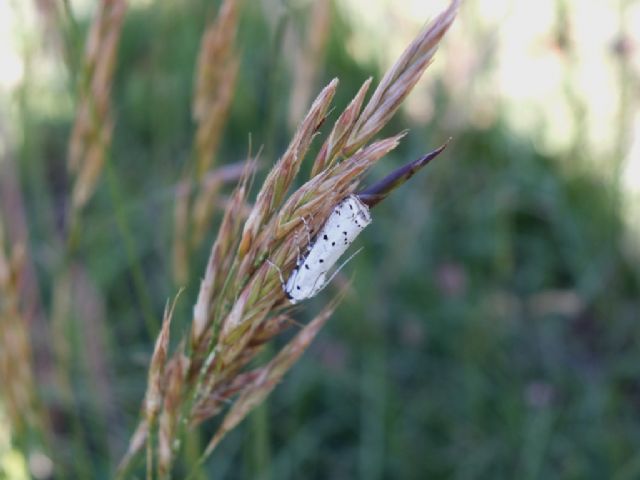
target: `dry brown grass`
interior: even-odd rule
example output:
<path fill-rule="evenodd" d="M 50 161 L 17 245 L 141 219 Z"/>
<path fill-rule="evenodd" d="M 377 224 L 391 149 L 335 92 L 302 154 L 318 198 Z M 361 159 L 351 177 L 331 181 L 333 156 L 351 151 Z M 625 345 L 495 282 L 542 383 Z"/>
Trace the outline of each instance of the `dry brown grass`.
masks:
<path fill-rule="evenodd" d="M 338 85 L 336 78 L 321 91 L 297 129 L 287 149 L 267 176 L 248 215 L 244 214 L 254 160 L 250 161 L 227 206 L 216 240 L 213 245 L 194 309 L 191 330 L 180 342 L 172 355 L 167 354 L 171 309 L 167 312 L 151 363 L 144 413 L 119 471 L 124 474 L 134 457 L 147 445 L 147 473 L 152 476 L 154 464 L 159 478 L 168 477 L 185 431 L 220 413 L 225 405 L 232 403 L 203 454 L 202 461 L 208 456 L 224 436 L 264 399 L 298 358 L 334 310 L 335 301 L 307 325 L 266 365 L 246 370 L 248 364 L 268 341 L 294 323 L 277 272 L 266 260 L 278 264 L 285 274 L 293 268 L 299 251 L 303 251 L 308 240 L 304 218 L 312 233 L 319 229 L 335 205 L 357 189 L 361 177 L 381 158 L 397 146 L 404 133 L 375 141 L 374 137 L 391 118 L 431 61 L 441 38 L 454 20 L 459 1 L 455 1 L 422 31 L 383 78 L 363 110 L 364 100 L 372 80 L 367 80 L 336 122 L 313 162 L 311 179 L 289 194 L 312 142 L 325 121 Z"/>

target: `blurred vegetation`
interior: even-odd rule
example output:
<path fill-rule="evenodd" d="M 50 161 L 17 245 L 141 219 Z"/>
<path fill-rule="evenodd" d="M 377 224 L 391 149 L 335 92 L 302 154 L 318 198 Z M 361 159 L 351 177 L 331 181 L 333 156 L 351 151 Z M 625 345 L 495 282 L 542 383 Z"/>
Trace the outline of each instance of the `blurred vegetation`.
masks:
<path fill-rule="evenodd" d="M 400 114 L 386 131 L 411 130 L 407 140 L 376 169 L 380 176 L 453 137 L 453 141 L 442 157 L 374 211 L 375 222 L 362 238 L 364 249 L 345 270 L 354 278 L 351 292 L 311 349 L 270 397 L 268 404 L 232 433 L 214 454 L 201 478 L 417 479 L 430 478 L 606 478 L 640 478 L 640 318 L 640 269 L 620 212 L 620 193 L 605 175 L 595 175 L 580 157 L 552 157 L 540 152 L 526 135 L 516 134 L 501 115 L 481 127 L 440 121 L 451 114 L 448 86 L 438 77 L 433 83 L 434 113 L 429 124 L 413 124 Z M 110 478 L 134 428 L 146 384 L 148 362 L 166 300 L 177 292 L 171 273 L 173 205 L 177 183 L 190 156 L 194 127 L 190 112 L 195 64 L 202 29 L 214 12 L 208 1 L 153 3 L 129 8 L 123 29 L 112 96 L 115 127 L 108 162 L 96 194 L 84 212 L 75 258 L 86 288 L 80 291 L 91 319 L 75 317 L 66 325 L 67 352 L 64 364 L 53 367 L 51 340 L 32 330 L 40 403 L 50 421 L 44 431 L 13 432 L 12 445 L 33 464 L 33 451 L 51 457 L 54 478 Z M 294 68 L 286 35 L 301 35 L 312 21 L 309 4 L 292 4 L 266 19 L 261 8 L 251 5 L 243 9 L 239 34 L 242 59 L 234 100 L 219 156 L 220 164 L 243 160 L 249 148 L 262 148 L 260 180 L 289 140 L 287 113 Z M 13 142 L 17 184 L 25 203 L 29 245 L 44 312 L 52 311 L 55 258 L 70 182 L 64 166 L 73 115 L 43 114 L 26 80 L 15 97 L 22 136 Z M 336 75 L 341 81 L 335 105 L 343 107 L 367 77 L 379 75 L 376 66 L 359 64 L 346 51 L 351 32 L 348 21 L 334 8 L 325 52 L 319 57 L 314 92 Z M 186 329 L 215 228 L 192 259 L 190 278 L 175 315 L 175 331 Z M 78 18 L 63 30 L 69 65 L 79 65 L 88 19 Z M 65 368 L 71 395 L 63 395 L 41 379 Z M 301 323 L 318 311 L 323 300 L 314 299 L 299 309 Z M 185 462 L 201 440 L 190 437 Z M 72 69 L 66 95 L 74 98 Z M 9 474 L 0 455 L 0 476 Z"/>

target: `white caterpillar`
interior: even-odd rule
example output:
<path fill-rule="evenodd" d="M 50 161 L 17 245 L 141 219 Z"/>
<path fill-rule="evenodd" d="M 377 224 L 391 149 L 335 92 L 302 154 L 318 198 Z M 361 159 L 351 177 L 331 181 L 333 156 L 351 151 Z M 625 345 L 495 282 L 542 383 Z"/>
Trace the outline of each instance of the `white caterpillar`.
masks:
<path fill-rule="evenodd" d="M 292 304 L 312 297 L 319 293 L 329 282 L 333 277 L 331 276 L 327 281 L 327 273 L 338 261 L 349 246 L 364 228 L 372 222 L 368 207 L 356 195 L 350 195 L 339 203 L 333 210 L 313 241 L 309 246 L 306 256 L 298 261 L 298 265 L 291 273 L 287 281 L 283 286 L 285 293 Z"/>

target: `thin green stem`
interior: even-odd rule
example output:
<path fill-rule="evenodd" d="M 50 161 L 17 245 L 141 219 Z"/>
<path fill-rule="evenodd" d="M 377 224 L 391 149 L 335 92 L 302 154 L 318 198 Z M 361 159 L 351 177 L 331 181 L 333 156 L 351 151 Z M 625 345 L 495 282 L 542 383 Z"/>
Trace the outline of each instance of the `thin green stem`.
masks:
<path fill-rule="evenodd" d="M 135 240 L 128 223 L 123 210 L 125 204 L 116 175 L 109 159 L 107 159 L 106 166 L 106 174 L 112 202 L 113 202 L 116 225 L 121 236 L 123 242 L 128 263 L 131 267 L 131 276 L 135 293 L 141 308 L 143 317 L 148 334 L 150 338 L 155 338 L 156 333 L 159 331 L 160 325 L 154 313 L 152 301 L 146 286 L 143 270 L 136 252 Z"/>

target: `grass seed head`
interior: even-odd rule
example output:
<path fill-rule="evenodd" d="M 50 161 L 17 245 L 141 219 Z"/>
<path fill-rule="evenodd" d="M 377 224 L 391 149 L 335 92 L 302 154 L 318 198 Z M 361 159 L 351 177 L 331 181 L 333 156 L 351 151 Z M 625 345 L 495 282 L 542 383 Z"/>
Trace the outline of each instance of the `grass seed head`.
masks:
<path fill-rule="evenodd" d="M 300 331 L 266 366 L 254 372 L 253 380 L 248 383 L 240 396 L 235 402 L 225 417 L 222 424 L 211 440 L 205 451 L 204 457 L 210 454 L 224 436 L 244 419 L 246 415 L 264 400 L 291 367 L 299 358 L 309 345 L 320 329 L 326 322 L 333 312 L 335 305 L 330 305 Z"/>
<path fill-rule="evenodd" d="M 337 87 L 335 79 L 321 91 L 297 129 L 287 149 L 268 174 L 250 211 L 244 216 L 250 174 L 245 175 L 230 200 L 207 264 L 194 309 L 190 343 L 185 354 L 181 348 L 168 360 L 164 375 L 165 391 L 160 419 L 159 457 L 165 470 L 170 467 L 178 419 L 192 426 L 219 412 L 226 403 L 233 403 L 206 449 L 203 458 L 211 452 L 228 431 L 235 427 L 257 405 L 261 403 L 296 361 L 332 313 L 335 303 L 328 306 L 266 364 L 247 371 L 246 367 L 266 343 L 292 323 L 289 317 L 290 307 L 283 290 L 278 269 L 286 276 L 315 233 L 321 227 L 336 204 L 355 192 L 363 175 L 380 159 L 396 147 L 405 133 L 374 141 L 373 137 L 386 124 L 430 62 L 440 39 L 451 23 L 459 2 L 453 0 L 449 8 L 422 32 L 383 78 L 365 108 L 361 111 L 371 80 L 367 80 L 336 121 L 313 164 L 313 176 L 290 193 L 311 143 L 325 120 Z M 379 187 L 378 193 L 386 193 L 410 176 L 412 170 Z M 203 115 L 197 102 L 193 111 Z"/>
<path fill-rule="evenodd" d="M 100 176 L 111 140 L 113 125 L 110 110 L 110 97 L 117 56 L 117 51 L 127 5 L 124 0 L 101 0 L 97 14 L 92 23 L 85 52 L 83 73 L 80 86 L 80 98 L 69 144 L 68 165 L 71 171 L 76 174 L 72 195 L 72 205 L 75 210 L 80 210 L 87 202 L 93 193 Z"/>
<path fill-rule="evenodd" d="M 306 154 L 311 142 L 319 127 L 324 121 L 338 84 L 338 80 L 334 79 L 322 91 L 315 100 L 306 116 L 301 123 L 286 151 L 276 164 L 267 177 L 259 193 L 254 207 L 245 226 L 243 233 L 239 251 L 240 257 L 245 256 L 254 245 L 254 241 L 260 229 L 271 219 L 273 215 L 280 207 L 299 170 L 301 164 Z"/>
<path fill-rule="evenodd" d="M 435 20 L 427 24 L 423 30 L 405 50 L 394 64 L 383 77 L 357 122 L 345 149 L 347 154 L 354 152 L 370 140 L 373 136 L 379 132 L 395 113 L 404 99 L 408 95 L 432 60 L 440 41 L 453 22 L 459 6 L 459 0 L 453 0 L 447 9 L 437 16 Z"/>

